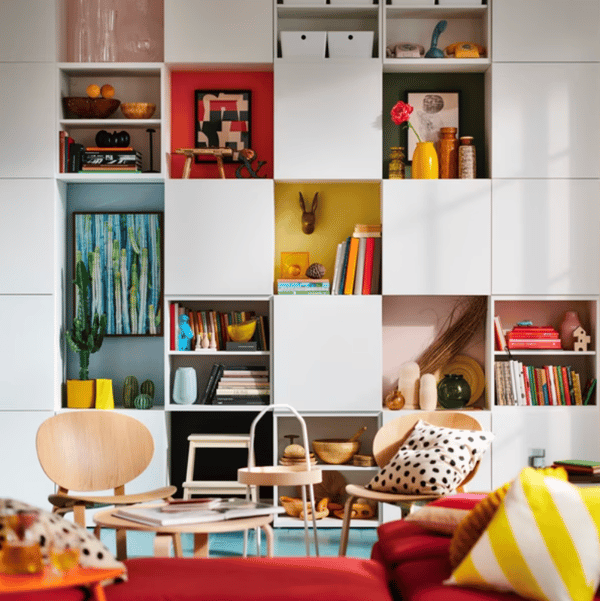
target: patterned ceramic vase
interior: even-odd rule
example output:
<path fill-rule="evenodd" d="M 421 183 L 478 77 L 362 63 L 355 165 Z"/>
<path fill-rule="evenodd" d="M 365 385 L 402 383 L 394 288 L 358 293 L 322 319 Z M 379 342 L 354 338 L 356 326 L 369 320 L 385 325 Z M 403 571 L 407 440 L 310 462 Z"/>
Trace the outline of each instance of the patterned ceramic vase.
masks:
<path fill-rule="evenodd" d="M 417 142 L 412 161 L 412 179 L 438 179 L 439 175 L 439 166 L 437 153 L 433 142 Z"/>

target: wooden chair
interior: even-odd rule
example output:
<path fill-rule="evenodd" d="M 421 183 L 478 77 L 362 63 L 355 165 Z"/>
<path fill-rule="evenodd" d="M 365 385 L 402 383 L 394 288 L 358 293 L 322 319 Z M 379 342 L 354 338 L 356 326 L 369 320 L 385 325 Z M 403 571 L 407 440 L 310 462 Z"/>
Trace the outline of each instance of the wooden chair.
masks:
<path fill-rule="evenodd" d="M 436 426 L 471 430 L 482 430 L 481 426 L 477 420 L 464 412 L 440 411 L 432 412 L 416 412 L 402 416 L 388 423 L 377 432 L 373 441 L 373 452 L 377 466 L 381 468 L 387 465 L 393 458 L 400 447 L 408 437 L 417 422 L 421 420 Z M 430 501 L 438 498 L 442 495 L 397 494 L 370 490 L 361 485 L 348 484 L 346 488 L 347 498 L 345 505 L 339 552 L 339 556 L 345 556 L 347 548 L 352 505 L 358 497 L 379 502 L 405 506 L 422 501 Z M 463 491 L 463 487 L 473 478 L 479 466 L 478 462 L 475 467 L 457 488 L 457 492 Z"/>
<path fill-rule="evenodd" d="M 58 487 L 57 493 L 48 496 L 54 513 L 64 514 L 73 510 L 75 522 L 85 527 L 85 509 L 107 505 L 123 505 L 165 499 L 176 493 L 176 486 L 169 486 L 138 494 L 125 494 L 125 486 L 144 471 L 151 461 L 154 451 L 153 437 L 147 427 L 135 418 L 111 411 L 95 410 L 84 410 L 55 415 L 43 422 L 37 432 L 36 443 L 38 458 L 45 473 Z M 126 530 L 117 530 L 117 558 L 126 559 Z M 114 495 L 98 494 L 92 491 L 105 491 L 113 489 Z"/>

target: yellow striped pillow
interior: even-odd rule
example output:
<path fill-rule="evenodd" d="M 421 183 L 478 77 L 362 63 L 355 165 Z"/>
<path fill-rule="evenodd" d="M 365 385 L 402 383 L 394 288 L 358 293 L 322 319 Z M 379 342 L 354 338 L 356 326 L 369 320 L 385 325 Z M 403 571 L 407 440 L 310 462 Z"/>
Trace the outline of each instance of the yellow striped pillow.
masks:
<path fill-rule="evenodd" d="M 600 488 L 580 489 L 565 481 L 539 472 L 531 468 L 525 468 L 511 486 L 487 527 L 467 556 L 453 572 L 445 584 L 455 584 L 516 593 L 524 597 L 540 601 L 591 601 L 600 580 Z"/>

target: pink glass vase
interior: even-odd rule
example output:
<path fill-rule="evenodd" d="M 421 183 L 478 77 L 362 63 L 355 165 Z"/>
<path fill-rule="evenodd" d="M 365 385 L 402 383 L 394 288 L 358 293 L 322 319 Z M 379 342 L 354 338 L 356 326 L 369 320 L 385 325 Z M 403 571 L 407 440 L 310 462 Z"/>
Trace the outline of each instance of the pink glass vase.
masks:
<path fill-rule="evenodd" d="M 573 332 L 581 325 L 577 311 L 566 311 L 566 312 L 560 326 L 560 332 L 561 346 L 563 350 L 573 350 L 574 346 L 574 341 Z"/>

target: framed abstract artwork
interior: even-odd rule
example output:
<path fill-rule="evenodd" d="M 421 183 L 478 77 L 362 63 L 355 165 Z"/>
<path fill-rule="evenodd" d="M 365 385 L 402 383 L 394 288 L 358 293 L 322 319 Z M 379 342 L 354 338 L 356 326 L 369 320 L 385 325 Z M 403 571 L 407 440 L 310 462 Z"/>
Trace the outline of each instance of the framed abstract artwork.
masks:
<path fill-rule="evenodd" d="M 91 279 L 90 313 L 107 314 L 107 336 L 162 336 L 162 320 L 163 242 L 162 213 L 156 212 L 145 213 L 141 212 L 76 212 L 74 216 L 74 265 L 81 259 L 89 270 Z"/>
<path fill-rule="evenodd" d="M 251 147 L 251 90 L 195 90 L 195 148 L 231 148 L 233 152 L 232 161 L 239 161 L 239 151 Z M 217 160 L 214 156 L 196 156 L 196 162 L 208 162 Z"/>
<path fill-rule="evenodd" d="M 407 92 L 407 98 L 406 102 L 412 106 L 414 110 L 411 116 L 411 123 L 418 133 L 422 141 L 430 141 L 437 145 L 440 137 L 440 127 L 456 127 L 458 138 L 459 116 L 459 92 Z M 407 128 L 407 141 L 408 157 L 412 157 L 418 140 L 415 134 L 411 128 Z"/>

